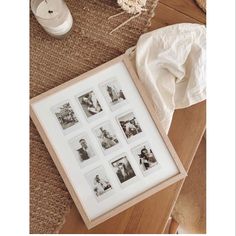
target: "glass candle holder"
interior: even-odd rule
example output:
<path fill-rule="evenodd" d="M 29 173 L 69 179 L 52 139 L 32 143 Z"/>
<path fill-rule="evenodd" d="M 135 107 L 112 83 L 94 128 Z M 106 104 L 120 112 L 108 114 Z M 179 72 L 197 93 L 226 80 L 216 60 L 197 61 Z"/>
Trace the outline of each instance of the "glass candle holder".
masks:
<path fill-rule="evenodd" d="M 41 25 L 48 34 L 54 37 L 59 38 L 64 38 L 70 31 L 72 27 L 73 23 L 73 19 L 71 14 L 66 4 L 63 0 L 31 0 L 31 9 L 40 25 Z"/>

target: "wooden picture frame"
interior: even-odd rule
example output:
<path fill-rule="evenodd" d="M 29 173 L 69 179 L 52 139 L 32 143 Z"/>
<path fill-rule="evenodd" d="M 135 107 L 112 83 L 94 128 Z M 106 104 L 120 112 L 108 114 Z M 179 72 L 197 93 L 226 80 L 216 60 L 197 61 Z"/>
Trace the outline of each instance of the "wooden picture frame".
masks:
<path fill-rule="evenodd" d="M 70 193 L 72 198 L 80 213 L 86 225 L 89 229 L 103 222 L 152 195 L 178 181 L 186 177 L 186 172 L 182 164 L 169 139 L 165 133 L 158 119 L 157 113 L 147 91 L 142 83 L 139 79 L 128 57 L 124 55 L 122 55 L 86 73 L 75 78 L 30 100 L 30 115 L 48 150 L 52 158 Z M 36 104 L 40 103 L 42 104 L 56 94 L 61 93 L 61 101 L 63 101 L 63 91 L 69 91 L 72 86 L 76 87 L 80 82 L 93 77 L 97 74 L 119 64 L 119 65 L 124 67 L 131 79 L 130 83 L 133 83 L 136 90 L 144 104 L 147 112 L 150 116 L 156 128 L 155 135 L 159 135 L 163 142 L 170 156 L 171 160 L 174 164 L 177 171 L 174 175 L 167 178 L 155 185 L 136 195 L 107 211 L 92 219 L 88 215 L 86 211 L 85 203 L 82 203 L 77 190 L 75 188 L 72 182 L 73 177 L 68 170 L 69 170 L 61 158 L 60 153 L 52 142 L 52 135 L 49 131 L 50 129 L 45 128 L 45 123 L 48 119 L 42 120 L 43 111 L 41 115 Z M 130 157 L 122 157 L 117 154 L 107 160 L 102 157 L 103 162 L 107 161 L 105 168 L 112 168 L 111 165 L 115 165 L 117 160 L 113 160 L 117 156 L 119 156 L 118 162 L 122 158 L 130 161 Z M 109 113 L 117 112 L 113 122 L 117 121 L 117 116 L 120 108 L 116 109 L 110 109 Z M 138 181 L 141 181 L 146 176 L 142 176 L 140 171 Z M 62 136 L 68 136 L 68 133 L 63 133 L 65 130 L 61 130 Z M 75 122 L 77 122 L 75 118 L 74 123 L 71 123 L 73 128 Z M 140 138 L 142 139 L 139 144 L 144 142 L 144 138 Z M 78 125 L 76 133 L 81 128 Z M 123 191 L 122 188 L 114 191 Z M 69 134 L 70 138 L 67 140 L 71 140 L 72 136 Z M 86 93 L 88 94 L 89 88 L 87 88 Z M 79 172 L 80 168 L 78 164 L 78 171 Z M 106 82 L 105 78 L 102 84 Z M 134 166 L 135 160 L 132 160 Z M 138 172 L 137 168 L 134 173 Z M 125 143 L 125 139 L 121 142 Z M 128 144 L 124 144 L 129 148 Z M 98 115 L 98 119 L 93 119 L 96 120 L 100 119 Z M 61 125 L 57 124 L 58 128 Z M 93 204 L 100 204 L 99 202 Z M 105 110 L 108 111 L 109 107 Z M 86 121 L 85 117 L 82 118 Z M 117 177 L 116 182 L 119 180 Z M 102 96 L 102 92 L 101 94 L 98 96 Z M 49 114 L 52 111 L 48 111 Z M 88 123 L 91 123 L 88 119 Z M 158 169 L 155 172 L 156 175 Z M 74 94 L 76 97 L 77 93 Z"/>

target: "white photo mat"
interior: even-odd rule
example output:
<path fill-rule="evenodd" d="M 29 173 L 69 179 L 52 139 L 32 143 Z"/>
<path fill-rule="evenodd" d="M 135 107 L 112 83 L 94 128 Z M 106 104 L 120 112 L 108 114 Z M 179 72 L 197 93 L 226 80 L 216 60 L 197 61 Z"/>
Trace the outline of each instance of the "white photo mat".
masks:
<path fill-rule="evenodd" d="M 31 103 L 31 108 L 57 157 L 58 160 L 63 169 L 72 188 L 79 200 L 86 215 L 91 222 L 95 220 L 113 209 L 120 206 L 125 203 L 151 188 L 171 178 L 176 176 L 181 172 L 156 126 L 126 66 L 122 60 L 117 60 L 116 62 L 92 75 L 57 91 L 43 98 Z M 119 141 L 118 148 L 115 148 L 105 154 L 94 132 L 95 129 L 105 122 L 110 123 Z M 108 194 L 109 191 L 101 198 L 96 197 L 87 177 L 90 173 L 100 167 L 104 169 L 107 177 L 112 187 L 112 191 Z M 117 178 L 116 174 L 111 166 L 111 161 L 123 154 L 125 154 L 135 173 L 135 180 L 129 181 L 129 184 L 120 184 Z M 65 130 L 61 128 L 52 109 L 63 103 L 68 100 L 80 123 Z M 93 158 L 86 164 L 79 163 L 76 157 L 76 152 L 72 150 L 71 140 L 81 136 L 87 136 L 95 153 Z M 95 92 L 97 98 L 102 108 L 101 114 L 97 114 L 95 119 L 87 117 L 76 99 L 78 96 L 91 90 Z M 149 171 L 145 175 L 140 167 L 140 163 L 134 155 L 134 149 L 147 142 L 157 161 L 157 165 L 154 165 L 153 171 Z M 113 81 L 117 80 L 122 89 L 126 102 L 122 101 L 120 106 L 116 104 L 113 110 L 107 100 L 101 87 L 110 80 Z M 142 132 L 127 141 L 120 125 L 118 121 L 118 117 L 122 116 L 128 112 L 133 112 L 142 130 Z"/>

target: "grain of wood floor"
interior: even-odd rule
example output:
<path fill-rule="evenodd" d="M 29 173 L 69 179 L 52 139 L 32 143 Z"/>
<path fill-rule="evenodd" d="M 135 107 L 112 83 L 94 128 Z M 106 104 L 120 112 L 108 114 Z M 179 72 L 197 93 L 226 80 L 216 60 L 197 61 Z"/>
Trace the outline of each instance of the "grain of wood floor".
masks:
<path fill-rule="evenodd" d="M 122 234 L 127 233 L 162 233 L 164 230 L 172 211 L 184 181 L 181 181 L 156 194 L 136 205 L 112 218 L 100 225 L 88 231 L 83 222 L 75 206 L 73 206 L 70 212 L 66 217 L 66 221 L 60 233 L 89 233 L 93 234 L 106 233 L 118 233 Z M 206 120 L 205 115 L 206 105 L 205 101 L 185 109 L 178 110 L 175 112 L 169 134 L 169 137 L 179 156 L 187 171 L 188 170 L 197 150 L 202 137 L 205 131 Z M 205 14 L 196 4 L 194 0 L 160 0 L 156 9 L 155 17 L 151 20 L 153 21 L 149 31 L 172 24 L 187 22 L 205 24 L 206 22 L 206 18 Z"/>

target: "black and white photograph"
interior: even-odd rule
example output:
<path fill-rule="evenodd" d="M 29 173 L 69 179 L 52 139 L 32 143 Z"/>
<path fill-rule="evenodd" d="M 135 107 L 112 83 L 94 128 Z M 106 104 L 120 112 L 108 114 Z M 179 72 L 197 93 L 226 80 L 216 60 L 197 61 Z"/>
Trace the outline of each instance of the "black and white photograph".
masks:
<path fill-rule="evenodd" d="M 120 183 L 121 184 L 122 184 L 130 180 L 134 177 L 136 176 L 136 175 L 128 159 L 126 154 L 123 154 L 117 158 L 113 159 L 110 163 Z"/>
<path fill-rule="evenodd" d="M 98 141 L 101 146 L 104 153 L 107 154 L 111 151 L 114 151 L 114 149 L 119 147 L 119 143 L 120 144 L 114 129 L 109 121 L 106 122 L 100 125 L 94 129 L 94 133 L 97 138 Z"/>
<path fill-rule="evenodd" d="M 100 85 L 100 87 L 104 96 L 112 111 L 119 108 L 120 107 L 126 102 L 126 97 L 122 88 L 118 80 L 119 79 L 113 79 Z"/>
<path fill-rule="evenodd" d="M 140 168 L 143 173 L 146 172 L 150 172 L 150 170 L 154 167 L 160 166 L 155 155 L 149 144 L 147 142 L 140 145 L 132 150 L 133 154 L 134 155 L 136 160 L 139 165 Z"/>
<path fill-rule="evenodd" d="M 53 107 L 52 110 L 60 124 L 63 130 L 65 130 L 73 126 L 79 122 L 78 118 L 77 118 L 75 113 L 69 101 L 66 102 L 60 105 Z"/>
<path fill-rule="evenodd" d="M 129 141 L 135 140 L 133 139 L 138 137 L 137 136 L 141 135 L 143 131 L 142 130 L 138 121 L 134 113 L 133 112 L 129 112 L 125 114 L 120 116 L 117 118 L 121 128 L 128 142 Z"/>
<path fill-rule="evenodd" d="M 74 155 L 76 159 L 79 163 L 81 167 L 83 167 L 91 163 L 96 160 L 95 159 L 96 155 L 93 147 L 91 142 L 91 138 L 85 133 L 83 133 L 69 140 L 69 143 Z"/>
<path fill-rule="evenodd" d="M 88 182 L 91 188 L 98 200 L 104 199 L 104 197 L 108 197 L 111 194 L 113 189 L 110 181 L 107 176 L 106 172 L 103 166 L 100 166 L 95 169 L 91 171 L 85 175 Z M 109 192 L 110 194 L 108 194 Z"/>
<path fill-rule="evenodd" d="M 87 118 L 93 117 L 95 115 L 100 114 L 103 110 L 100 104 L 94 91 L 91 90 L 91 91 L 85 93 L 85 94 L 78 96 L 77 97 L 78 100 Z"/>

